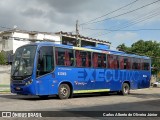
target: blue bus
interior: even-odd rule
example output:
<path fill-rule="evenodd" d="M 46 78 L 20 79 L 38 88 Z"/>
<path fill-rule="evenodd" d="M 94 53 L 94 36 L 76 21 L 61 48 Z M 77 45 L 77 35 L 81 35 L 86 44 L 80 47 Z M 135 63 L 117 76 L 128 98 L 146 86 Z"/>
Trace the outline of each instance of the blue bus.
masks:
<path fill-rule="evenodd" d="M 127 54 L 124 52 L 110 50 L 106 50 L 94 47 L 77 47 L 59 44 L 55 44 L 50 42 L 42 42 L 40 43 L 29 44 L 18 48 L 15 53 L 11 71 L 11 83 L 10 85 L 11 89 L 11 93 L 26 95 L 36 95 L 43 98 L 47 97 L 50 95 L 57 95 L 61 99 L 66 99 L 70 97 L 74 94 L 85 93 L 92 93 L 97 92 L 106 93 L 110 91 L 116 91 L 124 95 L 128 95 L 131 89 L 136 89 L 147 88 L 150 86 L 151 70 L 151 58 L 144 56 L 140 56 L 132 54 Z"/>

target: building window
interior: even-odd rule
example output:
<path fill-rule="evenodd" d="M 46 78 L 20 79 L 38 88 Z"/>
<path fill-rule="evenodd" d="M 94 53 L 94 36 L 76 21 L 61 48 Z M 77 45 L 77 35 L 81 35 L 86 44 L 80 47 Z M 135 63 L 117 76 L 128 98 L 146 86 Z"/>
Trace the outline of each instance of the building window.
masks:
<path fill-rule="evenodd" d="M 77 46 L 76 43 L 77 45 L 77 40 L 74 38 L 73 38 L 62 36 L 62 44 L 66 45 Z"/>
<path fill-rule="evenodd" d="M 85 47 L 88 46 L 92 47 L 96 47 L 96 43 L 94 42 L 87 41 L 85 40 L 81 40 L 81 47 Z"/>
<path fill-rule="evenodd" d="M 4 50 L 5 46 L 5 40 L 2 40 L 2 47 Z"/>
<path fill-rule="evenodd" d="M 6 40 L 5 41 L 5 48 L 8 48 L 8 42 L 10 41 Z"/>

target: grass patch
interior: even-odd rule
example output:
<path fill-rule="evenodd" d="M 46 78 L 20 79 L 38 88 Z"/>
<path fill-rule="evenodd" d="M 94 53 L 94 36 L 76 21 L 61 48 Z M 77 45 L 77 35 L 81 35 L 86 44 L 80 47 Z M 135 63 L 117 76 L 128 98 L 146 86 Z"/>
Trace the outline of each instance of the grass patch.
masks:
<path fill-rule="evenodd" d="M 10 87 L 10 85 L 0 85 L 0 87 Z"/>

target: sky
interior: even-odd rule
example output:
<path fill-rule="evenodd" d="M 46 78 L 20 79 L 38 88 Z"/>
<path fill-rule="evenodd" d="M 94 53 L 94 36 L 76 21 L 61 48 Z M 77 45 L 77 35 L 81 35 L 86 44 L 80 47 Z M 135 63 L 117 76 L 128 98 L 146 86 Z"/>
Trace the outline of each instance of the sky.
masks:
<path fill-rule="evenodd" d="M 153 2 L 158 0 L 98 0 L 0 0 L 0 30 L 2 31 L 8 28 L 14 28 L 15 26 L 19 29 L 32 31 L 51 32 L 57 32 L 62 31 L 67 32 L 71 32 L 75 33 L 76 27 L 75 29 L 76 20 L 78 20 L 79 26 L 79 31 L 80 35 L 81 35 L 111 42 L 113 49 L 119 45 L 123 43 L 128 46 L 141 39 L 146 40 L 144 41 L 150 40 L 154 40 L 160 43 L 160 30 L 142 30 L 145 29 L 160 29 L 160 1 L 132 12 L 116 17 L 115 16 L 131 11 L 146 5 Z M 120 8 L 132 2 L 134 3 L 122 9 L 118 10 Z M 104 16 L 99 19 L 92 21 L 90 21 L 100 16 Z M 115 31 L 106 31 L 108 30 L 117 30 Z M 82 24 L 86 22 L 88 24 Z M 116 12 L 112 12 L 116 10 L 117 10 Z M 109 13 L 112 14 L 105 15 Z M 96 21 L 97 23 L 92 23 Z M 98 22 L 97 21 L 102 21 Z"/>

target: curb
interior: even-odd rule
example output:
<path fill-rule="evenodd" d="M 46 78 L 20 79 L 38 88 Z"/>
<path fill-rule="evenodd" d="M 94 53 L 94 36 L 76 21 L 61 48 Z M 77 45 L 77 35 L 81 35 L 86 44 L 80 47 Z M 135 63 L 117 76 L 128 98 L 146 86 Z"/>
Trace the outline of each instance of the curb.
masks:
<path fill-rule="evenodd" d="M 6 94 L 10 93 L 10 85 L 0 85 L 0 94 L 5 94 L 8 93 Z"/>
<path fill-rule="evenodd" d="M 11 93 L 10 90 L 3 90 L 5 91 L 0 91 L 0 94 L 7 94 Z"/>
<path fill-rule="evenodd" d="M 10 94 L 12 92 L 8 91 L 10 92 L 0 92 L 0 95 L 5 94 Z"/>

